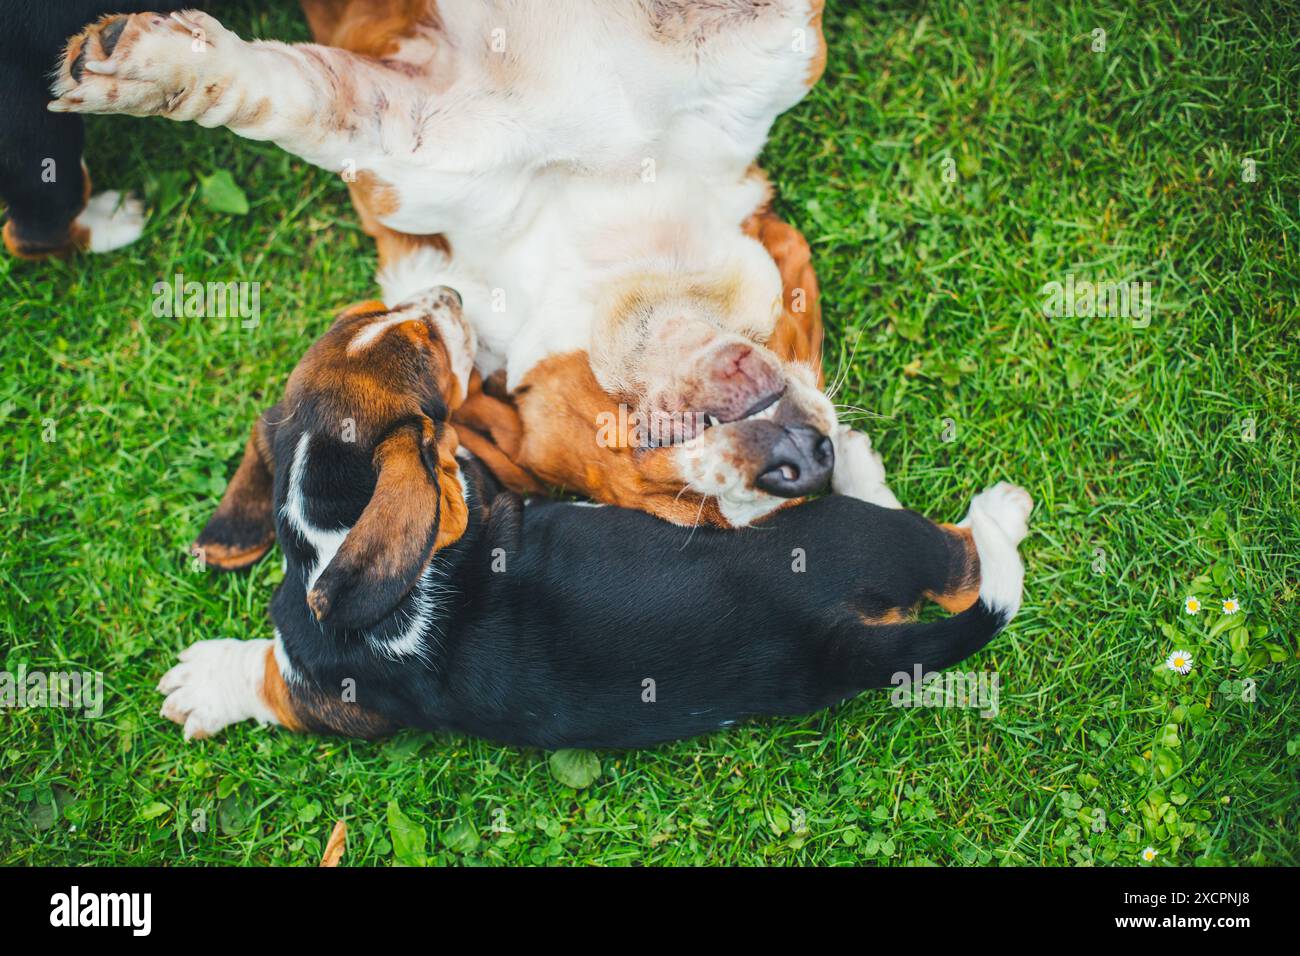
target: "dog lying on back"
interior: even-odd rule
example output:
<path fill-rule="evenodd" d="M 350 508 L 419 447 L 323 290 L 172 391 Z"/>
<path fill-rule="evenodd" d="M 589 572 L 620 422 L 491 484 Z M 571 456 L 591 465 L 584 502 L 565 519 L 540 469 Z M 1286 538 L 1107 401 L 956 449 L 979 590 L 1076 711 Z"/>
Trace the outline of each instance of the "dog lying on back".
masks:
<path fill-rule="evenodd" d="M 776 117 L 801 99 L 825 67 L 821 0 L 302 0 L 317 45 L 247 41 L 204 13 L 142 14 L 100 22 L 71 40 L 53 86 L 53 112 L 161 115 L 272 142 L 312 164 L 344 175 L 366 231 L 377 239 L 383 297 L 390 304 L 437 283 L 458 288 L 479 341 L 477 369 L 515 401 L 520 421 L 504 426 L 475 414 L 471 424 L 492 433 L 508 459 L 538 479 L 608 503 L 640 508 L 676 523 L 743 527 L 822 487 L 897 507 L 868 437 L 838 424 L 833 404 L 819 389 L 820 327 L 809 268 L 793 289 L 762 238 L 745 225 L 764 215 L 771 190 L 754 163 Z M 647 422 L 652 441 L 602 438 L 593 413 Z"/>
<path fill-rule="evenodd" d="M 370 737 L 408 727 L 463 732 L 518 746 L 629 748 L 706 733 L 749 716 L 809 713 L 891 680 L 894 673 L 946 668 L 983 647 L 1019 609 L 1023 572 L 1017 549 L 1033 503 L 1022 489 L 1002 483 L 976 496 L 960 526 L 937 525 L 915 513 L 832 495 L 777 513 L 753 530 L 682 529 L 635 510 L 523 499 L 506 491 L 459 444 L 447 417 L 465 391 L 460 375 L 471 365 L 474 340 L 456 292 L 436 288 L 387 311 L 376 302 L 343 313 L 294 369 L 282 400 L 258 419 L 239 469 L 195 546 L 226 568 L 252 564 L 279 539 L 287 569 L 271 603 L 275 640 L 208 640 L 192 645 L 161 681 L 163 715 L 183 725 L 187 737 L 205 737 L 248 717 L 298 730 Z M 953 614 L 928 624 L 908 620 L 912 608 L 929 598 Z"/>

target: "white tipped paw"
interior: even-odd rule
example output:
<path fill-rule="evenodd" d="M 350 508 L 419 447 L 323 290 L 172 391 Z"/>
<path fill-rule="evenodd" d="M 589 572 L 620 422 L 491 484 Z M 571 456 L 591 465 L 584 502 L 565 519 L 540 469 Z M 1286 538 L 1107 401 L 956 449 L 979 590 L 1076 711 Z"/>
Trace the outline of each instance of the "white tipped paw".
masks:
<path fill-rule="evenodd" d="M 174 112 L 178 104 L 196 95 L 211 98 L 220 84 L 202 84 L 200 78 L 216 71 L 219 57 L 233 46 L 227 40 L 236 38 L 210 16 L 196 11 L 170 14 L 144 13 L 104 17 L 71 40 L 57 69 L 53 89 L 56 98 L 48 107 L 53 112 L 120 113 L 140 116 Z"/>
<path fill-rule="evenodd" d="M 835 462 L 832 477 L 832 488 L 836 493 L 857 498 L 883 507 L 897 509 L 903 507 L 885 483 L 886 474 L 881 457 L 874 449 L 868 435 L 842 425 L 837 427 L 833 435 Z"/>
<path fill-rule="evenodd" d="M 182 725 L 185 739 L 207 738 L 233 723 L 252 718 L 264 722 L 275 722 L 274 714 L 261 698 L 267 651 L 273 642 L 266 640 L 241 641 L 231 638 L 196 642 L 180 654 L 180 663 L 169 670 L 160 680 L 157 690 L 166 695 L 160 715 Z"/>
<path fill-rule="evenodd" d="M 1029 493 L 1021 487 L 1007 482 L 1000 482 L 973 497 L 971 505 L 972 514 L 978 512 L 993 522 L 1010 540 L 1012 544 L 1018 545 L 1027 535 L 1029 517 L 1033 507 L 1033 500 Z"/>
<path fill-rule="evenodd" d="M 88 250 L 95 253 L 109 252 L 134 242 L 142 234 L 146 220 L 145 210 L 142 201 L 131 195 L 123 195 L 111 189 L 92 196 L 83 212 L 77 218 L 77 223 L 88 231 Z"/>

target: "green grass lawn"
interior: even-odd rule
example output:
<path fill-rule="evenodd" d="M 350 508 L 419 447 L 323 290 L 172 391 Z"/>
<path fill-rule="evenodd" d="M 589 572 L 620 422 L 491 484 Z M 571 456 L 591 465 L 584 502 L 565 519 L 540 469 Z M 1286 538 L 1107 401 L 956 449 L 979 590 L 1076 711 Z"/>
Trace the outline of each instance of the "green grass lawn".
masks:
<path fill-rule="evenodd" d="M 34 265 L 0 258 L 0 542 L 0 653 L 4 669 L 103 671 L 104 716 L 54 709 L 0 710 L 0 863 L 315 864 L 336 818 L 351 827 L 346 863 L 1137 864 L 1150 846 L 1157 864 L 1300 864 L 1300 696 L 1296 688 L 1300 601 L 1300 402 L 1299 17 L 1237 4 L 1058 3 L 831 4 L 828 74 L 803 104 L 779 121 L 763 160 L 779 190 L 779 207 L 812 241 L 828 319 L 827 373 L 850 417 L 873 434 L 902 502 L 939 520 L 958 519 L 972 493 L 1000 478 L 1026 485 L 1036 500 L 1022 615 L 965 669 L 999 673 L 999 713 L 894 707 L 881 691 L 808 719 L 768 720 L 648 752 L 599 754 L 600 778 L 578 791 L 559 782 L 547 756 L 449 735 L 404 734 L 381 744 L 306 737 L 247 724 L 189 745 L 159 713 L 154 685 L 180 649 L 203 637 L 267 637 L 278 559 L 239 577 L 196 573 L 185 549 L 215 506 L 255 415 L 276 397 L 290 368 L 338 307 L 373 294 L 374 255 L 339 180 L 259 143 L 161 120 L 92 118 L 88 162 L 97 186 L 146 192 L 156 206 L 144 240 L 113 255 Z M 197 280 L 261 282 L 261 323 L 153 316 L 151 286 L 178 273 Z M 1150 281 L 1149 317 L 1044 315 L 1045 284 L 1074 281 Z M 307 31 L 295 6 L 267 14 L 248 1 L 222 18 L 245 35 L 303 39 Z M 214 210 L 198 179 L 226 169 L 252 203 L 244 216 Z M 1175 648 L 1193 654 L 1187 676 L 1163 666 Z M 1243 611 L 1226 617 L 1219 602 L 1235 595 Z"/>

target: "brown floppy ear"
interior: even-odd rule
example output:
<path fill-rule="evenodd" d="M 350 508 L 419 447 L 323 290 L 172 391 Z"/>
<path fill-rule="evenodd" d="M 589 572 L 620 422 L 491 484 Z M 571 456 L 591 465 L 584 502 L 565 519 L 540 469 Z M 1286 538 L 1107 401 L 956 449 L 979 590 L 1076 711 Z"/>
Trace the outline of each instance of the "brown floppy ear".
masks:
<path fill-rule="evenodd" d="M 377 447 L 373 458 L 378 477 L 372 498 L 306 599 L 317 620 L 338 629 L 353 630 L 370 626 L 389 614 L 414 585 L 434 550 L 462 536 L 468 516 L 454 460 L 443 448 L 455 449 L 455 432 L 445 427 L 443 443 L 438 442 L 432 422 L 424 417 L 420 422 L 401 427 Z"/>
<path fill-rule="evenodd" d="M 273 474 L 268 419 L 277 420 L 276 406 L 258 418 L 245 448 L 242 460 L 230 481 L 215 512 L 191 547 L 191 552 L 207 565 L 223 571 L 241 570 L 254 564 L 269 551 L 275 540 L 275 526 L 273 514 Z"/>

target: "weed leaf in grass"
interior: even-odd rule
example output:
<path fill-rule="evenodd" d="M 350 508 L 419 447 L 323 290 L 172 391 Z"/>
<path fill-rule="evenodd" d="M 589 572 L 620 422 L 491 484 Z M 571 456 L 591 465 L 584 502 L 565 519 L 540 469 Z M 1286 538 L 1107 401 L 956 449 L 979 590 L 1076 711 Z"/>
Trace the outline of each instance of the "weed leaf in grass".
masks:
<path fill-rule="evenodd" d="M 254 804 L 251 796 L 244 788 L 238 787 L 228 796 L 220 800 L 218 806 L 218 821 L 221 832 L 227 835 L 237 835 L 246 829 L 250 823 L 254 812 Z"/>
<path fill-rule="evenodd" d="M 240 782 L 239 778 L 232 774 L 227 774 L 221 778 L 217 786 L 216 793 L 219 800 L 224 800 L 232 794 L 239 788 Z"/>
<path fill-rule="evenodd" d="M 170 213 L 184 198 L 184 191 L 188 181 L 188 175 L 184 171 L 163 171 L 154 178 L 147 182 L 145 187 L 146 197 L 153 208 L 153 216 L 163 217 Z"/>
<path fill-rule="evenodd" d="M 583 789 L 598 779 L 601 773 L 600 761 L 593 752 L 583 750 L 561 749 L 552 753 L 548 761 L 552 776 L 563 785 L 577 789 Z"/>
<path fill-rule="evenodd" d="M 199 175 L 201 197 L 204 203 L 214 211 L 236 215 L 246 215 L 249 210 L 249 204 L 245 194 L 227 170 L 222 169 L 208 176 Z"/>
<path fill-rule="evenodd" d="M 149 804 L 140 811 L 139 816 L 142 821 L 146 821 L 154 819 L 168 812 L 170 809 L 168 805 L 164 803 L 155 801 Z"/>
<path fill-rule="evenodd" d="M 442 842 L 451 850 L 458 853 L 469 853 L 475 850 L 480 842 L 480 836 L 474 827 L 466 821 L 459 820 L 444 832 L 442 836 Z"/>
<path fill-rule="evenodd" d="M 427 835 L 423 827 L 405 815 L 396 801 L 389 801 L 387 808 L 387 821 L 395 859 L 398 864 L 406 866 L 419 866 L 424 864 L 426 859 L 425 852 L 427 841 Z"/>

